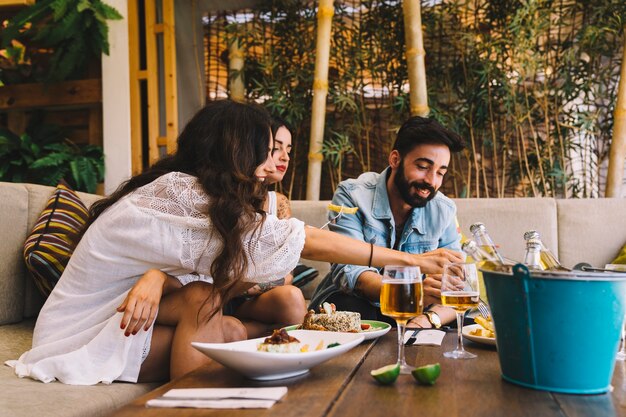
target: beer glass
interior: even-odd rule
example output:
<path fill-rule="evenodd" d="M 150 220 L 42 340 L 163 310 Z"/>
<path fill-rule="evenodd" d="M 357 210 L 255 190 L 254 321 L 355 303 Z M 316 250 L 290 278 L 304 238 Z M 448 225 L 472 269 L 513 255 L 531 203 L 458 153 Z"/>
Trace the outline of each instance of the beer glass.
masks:
<path fill-rule="evenodd" d="M 445 352 L 444 356 L 448 358 L 457 359 L 468 359 L 475 358 L 476 355 L 464 350 L 462 335 L 462 331 L 464 316 L 468 309 L 478 307 L 479 301 L 479 282 L 476 264 L 472 263 L 454 263 L 445 265 L 442 277 L 441 297 L 442 305 L 451 307 L 456 311 L 458 332 L 457 346 L 453 351 Z"/>
<path fill-rule="evenodd" d="M 384 270 L 382 281 L 382 287 L 380 297 L 380 305 L 382 314 L 392 318 L 397 322 L 398 344 L 398 358 L 397 362 L 400 367 L 400 373 L 405 374 L 410 374 L 412 368 L 406 364 L 404 353 L 404 345 L 403 340 L 407 321 L 423 312 L 423 295 L 421 271 L 419 267 L 415 266 L 386 266 Z"/>

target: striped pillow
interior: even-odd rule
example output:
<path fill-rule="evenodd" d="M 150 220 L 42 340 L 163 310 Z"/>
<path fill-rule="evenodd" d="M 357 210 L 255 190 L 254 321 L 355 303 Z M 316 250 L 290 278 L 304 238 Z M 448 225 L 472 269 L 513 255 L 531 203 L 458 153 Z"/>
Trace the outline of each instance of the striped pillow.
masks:
<path fill-rule="evenodd" d="M 66 183 L 62 181 L 48 201 L 30 236 L 26 240 L 23 253 L 27 267 L 31 273 L 39 290 L 47 297 L 55 286 L 64 270 L 78 242 L 81 230 L 89 217 L 87 208 L 77 195 Z"/>

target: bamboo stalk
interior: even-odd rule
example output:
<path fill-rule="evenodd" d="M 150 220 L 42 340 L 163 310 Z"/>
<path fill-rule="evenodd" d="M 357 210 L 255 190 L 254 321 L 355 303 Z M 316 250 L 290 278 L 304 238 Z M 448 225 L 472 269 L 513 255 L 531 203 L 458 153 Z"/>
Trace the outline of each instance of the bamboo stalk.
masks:
<path fill-rule="evenodd" d="M 240 46 L 238 35 L 235 33 L 229 43 L 229 82 L 230 98 L 235 101 L 243 102 L 245 99 L 245 88 L 243 79 L 244 57 L 245 57 L 244 52 Z"/>
<path fill-rule="evenodd" d="M 624 35 L 624 41 L 623 56 L 621 66 L 620 78 L 614 114 L 613 133 L 612 141 L 610 146 L 608 172 L 606 189 L 605 193 L 606 197 L 620 197 L 623 184 L 624 166 L 626 155 L 626 35 Z"/>
<path fill-rule="evenodd" d="M 318 7 L 317 20 L 318 20 L 316 50 L 316 55 L 314 76 L 310 140 L 309 147 L 307 185 L 306 200 L 319 200 L 321 175 L 323 157 L 321 151 L 323 142 L 326 104 L 326 99 L 328 91 L 328 74 L 330 50 L 330 42 L 332 19 L 334 13 L 333 0 L 320 0 Z"/>
<path fill-rule="evenodd" d="M 410 95 L 410 112 L 412 116 L 419 116 L 426 117 L 429 113 L 426 78 L 425 63 L 425 53 L 423 42 L 420 0 L 403 0 L 403 7 L 404 22 L 405 32 L 406 55 Z"/>
<path fill-rule="evenodd" d="M 533 122 L 532 111 L 531 107 L 529 103 L 528 92 L 526 85 L 524 83 L 523 87 L 525 103 L 526 103 L 526 117 L 528 121 L 535 150 L 537 157 L 538 166 L 540 174 L 540 178 L 543 186 L 544 195 L 546 195 L 547 187 L 543 168 L 542 159 L 542 153 L 538 143 L 538 135 Z"/>
<path fill-rule="evenodd" d="M 495 130 L 494 122 L 493 107 L 492 94 L 491 81 L 489 76 L 488 79 L 487 85 L 488 89 L 488 96 L 487 96 L 489 115 L 489 122 L 490 130 L 493 146 L 493 150 L 492 157 L 494 164 L 495 182 L 496 182 L 495 186 L 497 193 L 497 197 L 502 198 L 503 196 L 500 192 L 499 169 L 497 149 L 497 138 Z"/>

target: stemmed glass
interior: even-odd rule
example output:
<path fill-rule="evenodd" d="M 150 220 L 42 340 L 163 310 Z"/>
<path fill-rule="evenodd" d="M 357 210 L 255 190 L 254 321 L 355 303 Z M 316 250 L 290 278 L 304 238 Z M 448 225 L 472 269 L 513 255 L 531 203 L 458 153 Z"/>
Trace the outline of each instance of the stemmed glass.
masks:
<path fill-rule="evenodd" d="M 400 367 L 400 374 L 410 374 L 412 369 L 405 361 L 403 340 L 407 321 L 423 312 L 423 295 L 421 269 L 416 266 L 386 266 L 384 270 L 380 300 L 382 314 L 392 318 L 397 322 L 398 342 L 398 358 L 397 363 Z"/>
<path fill-rule="evenodd" d="M 444 356 L 448 358 L 457 359 L 467 359 L 476 358 L 475 354 L 465 351 L 463 346 L 462 331 L 464 316 L 468 309 L 477 307 L 479 303 L 479 287 L 478 272 L 474 263 L 454 263 L 445 265 L 442 277 L 441 297 L 442 305 L 454 308 L 456 312 L 458 332 L 457 346 L 453 351 L 445 352 Z"/>

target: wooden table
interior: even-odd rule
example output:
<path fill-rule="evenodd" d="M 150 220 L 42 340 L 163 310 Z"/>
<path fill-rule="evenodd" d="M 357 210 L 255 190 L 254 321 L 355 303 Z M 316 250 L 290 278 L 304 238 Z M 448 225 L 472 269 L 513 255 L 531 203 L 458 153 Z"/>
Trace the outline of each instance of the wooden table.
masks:
<path fill-rule="evenodd" d="M 406 347 L 406 357 L 410 364 L 420 365 L 441 362 L 442 373 L 433 387 L 417 385 L 411 375 L 401 375 L 393 386 L 379 386 L 369 374 L 371 370 L 396 361 L 396 334 L 393 330 L 374 342 L 365 342 L 345 354 L 313 368 L 308 374 L 291 379 L 263 382 L 249 380 L 215 363 L 202 367 L 143 396 L 113 414 L 118 417 L 169 416 L 178 417 L 227 415 L 231 417 L 264 416 L 299 417 L 440 416 L 470 417 L 475 416 L 529 416 L 533 417 L 552 416 L 626 416 L 626 362 L 617 362 L 613 380 L 614 392 L 601 395 L 564 395 L 529 389 L 506 382 L 501 378 L 497 353 L 493 347 L 466 342 L 466 348 L 479 356 L 471 360 L 453 360 L 442 357 L 442 352 L 453 348 L 456 341 L 456 333 L 447 334 L 441 347 Z M 161 395 L 171 388 L 283 386 L 287 386 L 289 390 L 285 398 L 270 409 L 256 410 L 166 409 L 145 408 L 146 401 Z"/>

